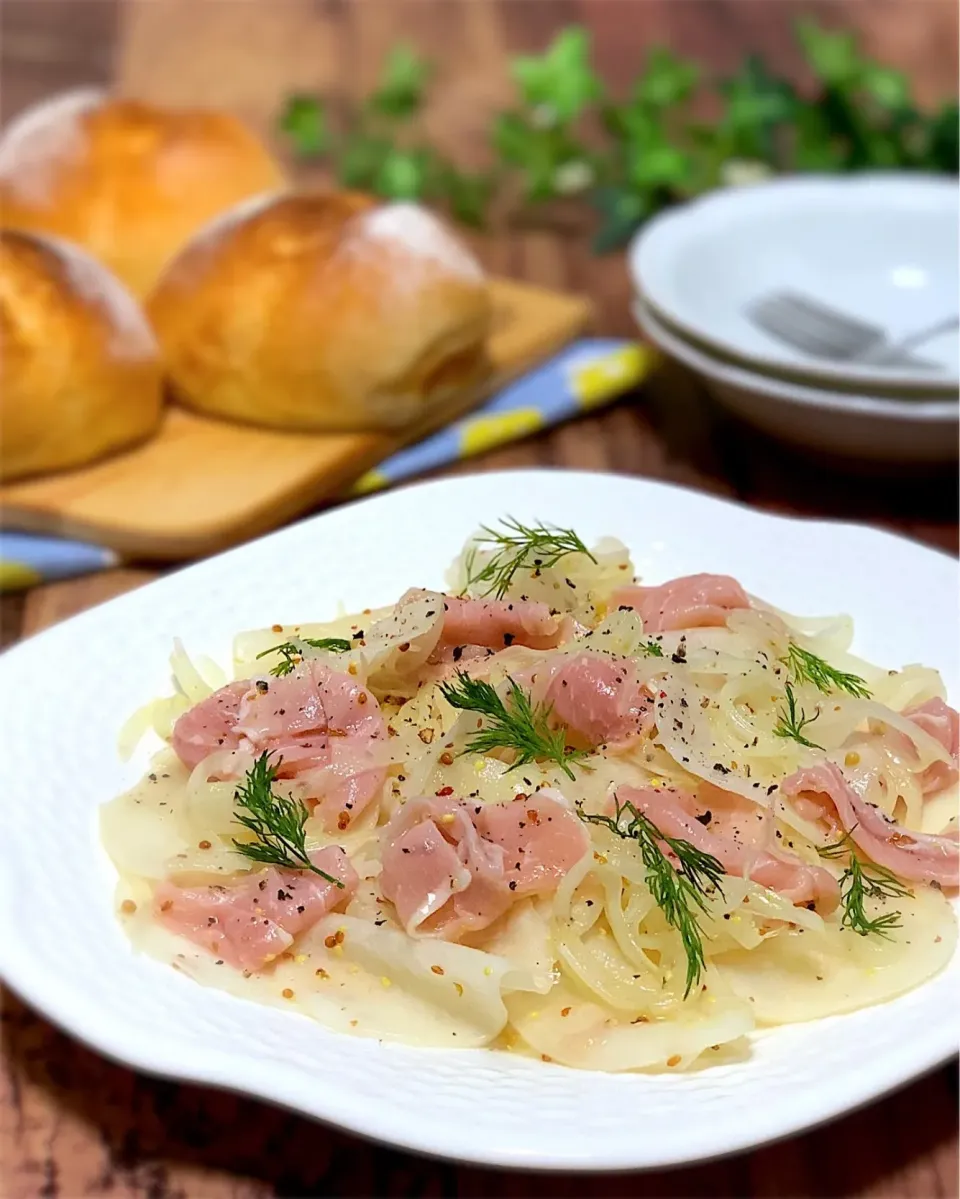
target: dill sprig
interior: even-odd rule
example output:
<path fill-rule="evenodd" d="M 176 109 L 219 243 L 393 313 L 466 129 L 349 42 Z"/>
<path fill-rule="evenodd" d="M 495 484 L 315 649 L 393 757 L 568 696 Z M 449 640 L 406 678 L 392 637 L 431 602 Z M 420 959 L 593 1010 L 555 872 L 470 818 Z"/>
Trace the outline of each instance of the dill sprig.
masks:
<path fill-rule="evenodd" d="M 312 863 L 305 848 L 305 827 L 309 814 L 305 805 L 291 796 L 278 795 L 272 790 L 283 758 L 278 758 L 275 764 L 269 763 L 270 752 L 264 752 L 256 760 L 234 793 L 234 801 L 239 811 L 235 821 L 256 835 L 253 842 L 232 841 L 235 847 L 245 857 L 258 862 L 298 870 L 309 870 L 342 889 L 344 884 Z"/>
<path fill-rule="evenodd" d="M 844 910 L 841 924 L 862 936 L 874 934 L 889 938 L 889 931 L 901 927 L 901 912 L 895 910 L 869 920 L 864 905 L 865 898 L 881 899 L 913 896 L 913 892 L 902 884 L 889 869 L 872 863 L 863 863 L 854 851 L 850 834 L 846 833 L 839 841 L 818 849 L 820 856 L 829 859 L 838 859 L 849 853 L 849 862 L 840 881 L 841 899 Z"/>
<path fill-rule="evenodd" d="M 687 959 L 685 999 L 700 980 L 705 964 L 702 934 L 696 911 L 707 912 L 705 897 L 708 888 L 723 894 L 720 880 L 725 872 L 719 860 L 685 840 L 667 836 L 630 801 L 622 803 L 614 796 L 615 813 L 613 817 L 584 813 L 578 804 L 578 813 L 583 821 L 604 826 L 622 838 L 637 841 L 646 871 L 646 884 L 669 925 L 679 933 Z M 674 866 L 659 846 L 662 841 L 677 858 L 678 866 Z M 623 824 L 624 815 L 630 818 Z"/>
<path fill-rule="evenodd" d="M 270 669 L 269 674 L 280 677 L 291 673 L 302 660 L 302 651 L 294 641 L 288 641 L 263 651 L 256 655 L 257 660 L 274 653 L 280 653 L 282 660 Z M 301 638 L 301 643 L 314 648 L 339 653 L 349 652 L 352 647 L 349 640 L 338 638 L 323 638 L 319 639 Z"/>
<path fill-rule="evenodd" d="M 552 708 L 533 704 L 530 695 L 510 679 L 506 703 L 489 682 L 472 678 L 462 671 L 457 671 L 456 681 L 441 684 L 440 690 L 447 702 L 457 709 L 476 712 L 487 718 L 487 725 L 469 734 L 465 752 L 482 753 L 504 748 L 513 750 L 516 755 L 510 769 L 538 760 L 555 761 L 572 781 L 575 777 L 568 762 L 586 757 L 586 751 L 567 748 L 564 729 L 551 729 L 548 720 Z"/>
<path fill-rule="evenodd" d="M 465 591 L 479 584 L 483 589 L 480 594 L 501 599 L 505 596 L 518 572 L 525 567 L 531 567 L 537 572 L 548 569 L 570 553 L 583 553 L 595 564 L 597 560 L 574 531 L 542 523 L 526 526 L 511 516 L 500 519 L 504 532 L 481 526 L 484 536 L 477 537 L 465 563 L 467 576 Z M 478 550 L 481 545 L 497 546 L 496 552 L 474 573 Z"/>
<path fill-rule="evenodd" d="M 779 721 L 773 731 L 774 735 L 784 738 L 790 738 L 807 747 L 815 749 L 822 749 L 823 747 L 811 741 L 803 735 L 803 729 L 814 722 L 820 715 L 819 708 L 813 717 L 807 717 L 804 709 L 800 709 L 798 714 L 796 700 L 792 687 L 788 682 L 786 689 L 787 710 L 778 710 Z"/>
<path fill-rule="evenodd" d="M 637 647 L 638 653 L 653 657 L 664 657 L 663 650 L 659 643 L 649 639 L 647 642 L 641 644 Z"/>
<path fill-rule="evenodd" d="M 785 657 L 779 660 L 785 664 L 794 683 L 809 683 L 822 692 L 828 694 L 833 691 L 842 691 L 858 698 L 870 698 L 871 694 L 864 679 L 854 674 L 841 671 L 832 666 L 823 659 L 791 641 Z"/>

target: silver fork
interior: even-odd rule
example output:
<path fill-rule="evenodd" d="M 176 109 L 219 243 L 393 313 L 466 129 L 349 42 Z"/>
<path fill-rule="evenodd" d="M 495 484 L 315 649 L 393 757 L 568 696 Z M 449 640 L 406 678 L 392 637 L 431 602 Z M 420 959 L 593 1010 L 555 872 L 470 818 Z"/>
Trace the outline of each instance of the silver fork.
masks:
<path fill-rule="evenodd" d="M 876 365 L 906 365 L 935 370 L 939 366 L 914 355 L 910 352 L 937 335 L 960 326 L 960 315 L 952 316 L 895 341 L 889 338 L 884 329 L 832 308 L 818 301 L 793 292 L 782 292 L 762 297 L 747 306 L 746 313 L 754 323 L 779 340 L 812 356 L 831 361 Z"/>

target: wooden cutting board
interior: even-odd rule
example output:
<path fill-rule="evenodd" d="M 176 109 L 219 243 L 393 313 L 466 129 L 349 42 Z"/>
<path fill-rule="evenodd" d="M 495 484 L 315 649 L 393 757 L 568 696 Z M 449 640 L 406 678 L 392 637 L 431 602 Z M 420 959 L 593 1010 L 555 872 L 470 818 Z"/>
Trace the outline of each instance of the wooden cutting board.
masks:
<path fill-rule="evenodd" d="M 508 280 L 493 280 L 494 317 L 489 352 L 494 371 L 481 387 L 459 395 L 444 411 L 431 413 L 430 421 L 397 434 L 369 433 L 322 435 L 277 432 L 213 420 L 176 408 L 169 409 L 158 435 L 143 446 L 78 470 L 0 487 L 4 525 L 9 528 L 81 539 L 107 546 L 131 558 L 179 560 L 205 555 L 257 535 L 308 510 L 322 499 L 335 496 L 359 476 L 400 448 L 455 420 L 483 402 L 506 383 L 553 354 L 585 329 L 592 317 L 587 300 Z"/>

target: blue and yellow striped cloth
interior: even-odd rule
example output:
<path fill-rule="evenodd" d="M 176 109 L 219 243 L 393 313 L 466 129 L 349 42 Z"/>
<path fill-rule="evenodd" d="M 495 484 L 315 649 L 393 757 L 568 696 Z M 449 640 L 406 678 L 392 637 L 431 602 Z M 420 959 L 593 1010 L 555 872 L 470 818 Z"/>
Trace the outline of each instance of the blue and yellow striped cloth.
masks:
<path fill-rule="evenodd" d="M 351 496 L 366 494 L 455 461 L 466 459 L 562 422 L 610 402 L 638 384 L 648 372 L 654 357 L 653 351 L 633 342 L 592 338 L 574 342 L 554 358 L 508 386 L 479 409 L 419 443 L 403 449 L 360 478 L 349 491 Z M 106 548 L 63 539 L 6 531 L 0 537 L 0 592 L 21 589 L 45 582 L 94 572 L 118 564 L 118 555 Z"/>

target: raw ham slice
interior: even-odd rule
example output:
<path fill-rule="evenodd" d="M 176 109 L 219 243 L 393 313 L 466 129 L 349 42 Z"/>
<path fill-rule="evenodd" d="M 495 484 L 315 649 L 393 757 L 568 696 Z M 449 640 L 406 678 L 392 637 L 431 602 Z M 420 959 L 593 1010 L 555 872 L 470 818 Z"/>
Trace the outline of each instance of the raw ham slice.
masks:
<path fill-rule="evenodd" d="M 342 888 L 312 872 L 269 867 L 233 883 L 198 887 L 181 887 L 167 880 L 159 884 L 154 895 L 154 907 L 160 923 L 237 969 L 257 971 L 288 949 L 295 939 L 333 909 L 344 906 L 356 888 L 358 878 L 344 852 L 336 847 L 327 847 L 310 855 L 315 866 L 344 884 Z"/>
<path fill-rule="evenodd" d="M 904 880 L 936 884 L 952 888 L 960 885 L 960 845 L 953 837 L 926 834 L 905 829 L 889 818 L 878 808 L 861 798 L 834 763 L 829 762 L 802 769 L 780 784 L 783 795 L 802 797 L 819 805 L 821 815 L 828 819 L 835 817 L 841 827 L 872 861 L 888 869 Z"/>
<path fill-rule="evenodd" d="M 484 646 L 494 649 L 503 649 L 515 644 L 538 649 L 549 649 L 557 646 L 567 637 L 572 629 L 571 621 L 551 613 L 547 604 L 539 602 L 473 599 L 448 596 L 444 598 L 445 612 L 441 644 L 452 646 Z"/>
<path fill-rule="evenodd" d="M 589 837 L 576 815 L 556 799 L 540 793 L 504 804 L 473 805 L 448 797 L 414 799 L 402 807 L 382 832 L 381 893 L 395 905 L 400 920 L 410 935 L 435 935 L 451 941 L 468 932 L 486 928 L 502 915 L 514 901 L 526 895 L 549 893 L 588 849 Z"/>
<path fill-rule="evenodd" d="M 954 784 L 960 775 L 960 714 L 940 698 L 935 698 L 904 712 L 914 723 L 937 740 L 951 756 L 951 763 L 935 762 L 924 771 L 920 781 L 924 794 L 934 794 Z"/>
<path fill-rule="evenodd" d="M 173 747 L 182 762 L 192 771 L 205 758 L 218 750 L 233 751 L 239 747 L 240 737 L 234 730 L 241 700 L 252 685 L 248 679 L 228 684 L 184 713 L 175 723 L 171 739 Z"/>
<path fill-rule="evenodd" d="M 637 680 L 635 669 L 630 661 L 588 652 L 572 657 L 555 656 L 529 673 L 535 687 L 534 697 L 551 706 L 554 719 L 579 735 L 592 747 L 603 745 L 615 746 L 649 730 L 655 721 L 653 698 Z"/>
<path fill-rule="evenodd" d="M 193 768 L 213 752 L 243 750 L 255 756 L 268 751 L 279 764 L 280 778 L 298 778 L 310 798 L 317 799 L 326 827 L 346 828 L 379 793 L 384 783 L 386 727 L 375 697 L 351 675 L 335 671 L 319 659 L 311 659 L 286 676 L 231 683 L 192 708 L 177 721 L 172 734 L 172 746 L 184 763 Z M 218 777 L 234 777 L 220 771 Z"/>
<path fill-rule="evenodd" d="M 737 581 L 730 577 L 704 573 L 675 579 L 656 587 L 630 586 L 616 591 L 611 598 L 611 607 L 630 607 L 640 614 L 645 632 L 652 633 L 701 627 L 725 625 L 730 610 L 750 608 L 749 597 Z"/>
<path fill-rule="evenodd" d="M 696 800 L 688 794 L 666 787 L 636 788 L 621 785 L 616 794 L 621 803 L 630 802 L 667 836 L 685 840 L 719 860 L 726 873 L 747 878 L 782 895 L 796 905 L 814 905 L 823 915 L 831 912 L 839 905 L 840 893 L 836 879 L 823 867 L 809 865 L 786 850 L 769 846 L 769 816 L 763 811 L 752 812 L 738 797 L 712 787 Z"/>

